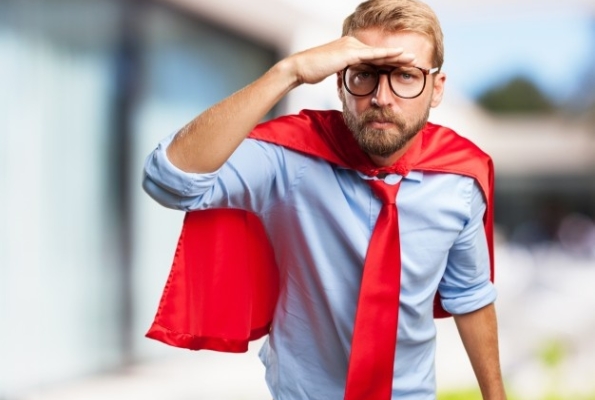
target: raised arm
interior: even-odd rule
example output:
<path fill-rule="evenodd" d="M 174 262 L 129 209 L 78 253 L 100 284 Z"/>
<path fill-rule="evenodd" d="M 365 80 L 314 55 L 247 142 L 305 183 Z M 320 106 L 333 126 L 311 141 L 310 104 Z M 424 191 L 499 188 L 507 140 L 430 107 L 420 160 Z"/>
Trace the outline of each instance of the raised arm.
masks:
<path fill-rule="evenodd" d="M 493 303 L 468 314 L 454 315 L 454 317 L 458 330 L 476 376 L 481 390 L 482 396 L 484 400 L 506 400 L 506 396 L 502 379 L 499 358 L 499 351 L 495 308 Z"/>
<path fill-rule="evenodd" d="M 179 132 L 167 150 L 168 157 L 175 166 L 187 172 L 205 173 L 214 171 L 221 167 L 241 142 L 272 108 L 290 91 L 303 83 L 314 84 L 343 69 L 348 65 L 362 62 L 410 64 L 414 63 L 414 54 L 403 54 L 402 48 L 375 48 L 367 46 L 352 37 L 346 36 L 333 42 L 292 55 L 280 61 L 261 77 L 249 85 L 208 109 L 190 122 Z"/>

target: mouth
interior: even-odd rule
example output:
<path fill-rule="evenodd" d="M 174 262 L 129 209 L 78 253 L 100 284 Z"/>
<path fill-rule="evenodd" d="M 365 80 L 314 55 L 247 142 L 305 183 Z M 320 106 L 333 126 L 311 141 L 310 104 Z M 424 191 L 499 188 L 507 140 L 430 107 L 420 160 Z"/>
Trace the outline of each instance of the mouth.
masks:
<path fill-rule="evenodd" d="M 385 120 L 372 120 L 367 123 L 371 128 L 376 129 L 388 129 L 394 127 L 394 125 L 392 122 Z"/>

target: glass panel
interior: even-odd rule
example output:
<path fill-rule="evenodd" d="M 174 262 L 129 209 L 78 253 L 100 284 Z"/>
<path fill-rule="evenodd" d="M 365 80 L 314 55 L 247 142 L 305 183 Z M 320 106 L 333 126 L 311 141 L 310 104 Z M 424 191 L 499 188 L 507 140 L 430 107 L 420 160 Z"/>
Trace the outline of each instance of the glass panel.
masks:
<path fill-rule="evenodd" d="M 165 209 L 154 202 L 141 189 L 141 171 L 145 158 L 161 138 L 179 129 L 196 115 L 211 105 L 238 90 L 265 72 L 275 62 L 275 55 L 272 50 L 259 46 L 244 38 L 225 32 L 220 29 L 164 8 L 155 6 L 146 9 L 142 25 L 146 39 L 142 55 L 143 80 L 134 120 L 133 187 L 134 235 L 136 243 L 134 257 L 134 307 L 137 318 L 134 337 L 138 355 L 158 354 L 174 350 L 157 342 L 147 340 L 143 336 L 153 319 L 159 298 L 168 274 L 181 224 L 183 213 Z"/>
<path fill-rule="evenodd" d="M 118 10 L 117 3 L 104 0 L 19 1 L 0 1 L 0 111 L 0 203 L 0 331 L 0 398 L 24 386 L 38 385 L 119 364 L 119 329 L 113 315 L 117 314 L 117 298 L 113 291 L 118 279 L 108 233 L 114 229 L 113 222 L 104 217 L 109 214 L 108 178 L 105 166 L 109 158 L 107 144 L 110 121 L 110 99 L 112 95 L 112 50 Z"/>
<path fill-rule="evenodd" d="M 275 59 L 273 52 L 160 5 L 113 0 L 5 0 L 0 3 L 0 127 L 0 339 L 0 398 L 8 398 L 28 389 L 120 366 L 134 355 L 139 358 L 171 349 L 143 337 L 152 319 L 169 267 L 183 214 L 163 209 L 143 194 L 140 183 L 143 160 L 160 138 L 175 130 L 204 108 L 248 83 L 269 68 Z M 124 14 L 124 4 L 132 5 L 132 14 Z M 138 19 L 122 20 L 127 15 Z"/>

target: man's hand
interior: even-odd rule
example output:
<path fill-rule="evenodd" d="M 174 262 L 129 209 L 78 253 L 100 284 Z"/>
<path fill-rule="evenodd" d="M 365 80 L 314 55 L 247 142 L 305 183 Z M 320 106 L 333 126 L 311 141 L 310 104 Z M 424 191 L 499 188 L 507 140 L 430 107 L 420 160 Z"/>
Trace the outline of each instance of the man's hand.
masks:
<path fill-rule="evenodd" d="M 318 83 L 327 77 L 342 70 L 348 66 L 361 63 L 369 63 L 381 65 L 390 64 L 406 65 L 411 64 L 415 61 L 415 55 L 406 52 L 401 48 L 379 48 L 371 47 L 350 36 L 346 36 L 330 43 L 295 54 L 282 61 L 289 64 L 298 85 L 303 83 L 312 84 Z"/>
<path fill-rule="evenodd" d="M 353 37 L 346 36 L 327 44 L 291 55 L 274 65 L 267 73 L 251 84 L 210 108 L 187 124 L 176 136 L 167 150 L 168 159 L 177 167 L 187 172 L 206 173 L 219 169 L 250 132 L 278 102 L 292 89 L 304 83 L 312 84 L 317 83 L 351 65 L 365 62 L 377 64 L 412 64 L 415 60 L 414 54 L 405 54 L 402 48 L 376 48 L 368 46 Z"/>

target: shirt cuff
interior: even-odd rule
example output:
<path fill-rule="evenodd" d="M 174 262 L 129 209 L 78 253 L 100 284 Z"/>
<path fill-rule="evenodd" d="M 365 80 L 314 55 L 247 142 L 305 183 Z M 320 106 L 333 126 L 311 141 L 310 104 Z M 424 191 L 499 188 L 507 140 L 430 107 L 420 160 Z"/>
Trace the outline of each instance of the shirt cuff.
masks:
<path fill-rule="evenodd" d="M 145 173 L 147 177 L 157 185 L 174 194 L 179 196 L 190 197 L 201 195 L 212 186 L 220 170 L 208 173 L 189 173 L 182 170 L 173 165 L 167 156 L 166 149 L 172 141 L 176 133 L 174 133 L 162 140 L 157 147 L 148 157 L 145 164 Z"/>
<path fill-rule="evenodd" d="M 471 289 L 463 290 L 459 288 L 457 289 L 442 289 L 440 293 L 442 306 L 448 312 L 454 315 L 464 314 L 472 312 L 484 307 L 494 302 L 497 297 L 497 292 L 492 282 L 486 282 L 482 285 Z"/>

